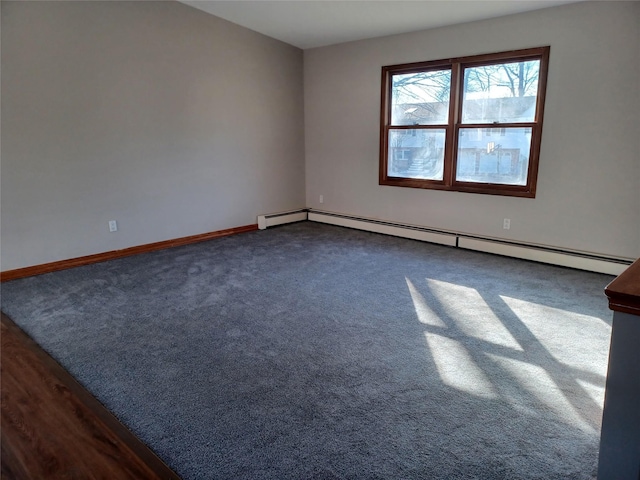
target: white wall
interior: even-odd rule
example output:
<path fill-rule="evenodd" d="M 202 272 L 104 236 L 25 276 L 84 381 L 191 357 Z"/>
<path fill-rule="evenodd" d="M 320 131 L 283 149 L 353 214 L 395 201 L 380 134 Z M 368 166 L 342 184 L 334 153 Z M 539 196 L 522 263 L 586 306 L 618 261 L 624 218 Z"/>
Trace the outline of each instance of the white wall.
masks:
<path fill-rule="evenodd" d="M 494 237 L 498 237 L 630 258 L 640 257 L 640 37 L 640 2 L 587 2 L 426 31 L 306 50 L 304 56 L 306 175 L 307 207 L 330 211 Z M 536 199 L 530 199 L 395 187 L 378 185 L 378 163 L 381 66 L 503 51 L 551 45 L 548 84 Z M 511 218 L 511 230 L 502 230 L 503 218 Z M 324 195 L 324 204 L 319 204 L 319 195 Z"/>
<path fill-rule="evenodd" d="M 254 223 L 258 214 L 304 207 L 304 169 L 302 51 L 176 2 L 107 2 L 2 2 L 2 60 L 1 217 L 2 224 L 1 267 L 2 271 Z M 106 222 L 117 219 L 120 231 L 109 234 Z"/>

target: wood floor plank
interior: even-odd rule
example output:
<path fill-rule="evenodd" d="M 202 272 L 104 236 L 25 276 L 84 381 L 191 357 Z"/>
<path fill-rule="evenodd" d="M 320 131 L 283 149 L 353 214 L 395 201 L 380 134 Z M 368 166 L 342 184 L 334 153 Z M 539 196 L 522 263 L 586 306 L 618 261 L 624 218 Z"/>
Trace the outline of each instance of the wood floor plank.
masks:
<path fill-rule="evenodd" d="M 65 370 L 32 340 L 12 321 L 2 313 L 1 326 L 1 369 L 2 381 L 1 404 L 1 474 L 3 479 L 38 479 L 42 478 L 89 479 L 180 479 L 177 475 L 125 427 Z"/>

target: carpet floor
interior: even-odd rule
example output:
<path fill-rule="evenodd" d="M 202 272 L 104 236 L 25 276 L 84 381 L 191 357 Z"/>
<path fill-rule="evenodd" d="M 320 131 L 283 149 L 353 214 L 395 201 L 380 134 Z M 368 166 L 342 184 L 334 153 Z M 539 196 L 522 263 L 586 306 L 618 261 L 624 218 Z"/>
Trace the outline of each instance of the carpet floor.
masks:
<path fill-rule="evenodd" d="M 611 317 L 603 290 L 613 277 L 309 222 L 303 222 L 3 283 L 1 308 L 184 479 L 595 479 L 610 332 Z"/>

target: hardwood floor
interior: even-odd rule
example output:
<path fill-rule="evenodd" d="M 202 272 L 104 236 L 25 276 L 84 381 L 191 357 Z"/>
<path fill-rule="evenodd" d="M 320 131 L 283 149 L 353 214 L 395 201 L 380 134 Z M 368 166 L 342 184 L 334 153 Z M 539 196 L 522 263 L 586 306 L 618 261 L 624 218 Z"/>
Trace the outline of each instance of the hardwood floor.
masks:
<path fill-rule="evenodd" d="M 110 413 L 83 387 L 6 316 L 2 313 L 1 326 L 1 370 L 2 380 L 1 403 L 1 475 L 3 479 L 178 479 L 180 478 Z"/>

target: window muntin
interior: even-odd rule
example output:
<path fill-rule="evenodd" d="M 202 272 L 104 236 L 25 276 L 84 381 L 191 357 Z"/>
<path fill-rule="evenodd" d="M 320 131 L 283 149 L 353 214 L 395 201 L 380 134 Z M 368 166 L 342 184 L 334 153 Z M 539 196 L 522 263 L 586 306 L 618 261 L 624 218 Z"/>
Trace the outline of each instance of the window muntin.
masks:
<path fill-rule="evenodd" d="M 383 67 L 383 82 L 381 122 L 380 184 L 398 186 L 441 189 L 482 193 L 534 197 L 536 184 L 549 47 L 430 62 Z M 407 142 L 407 134 L 415 139 Z"/>

